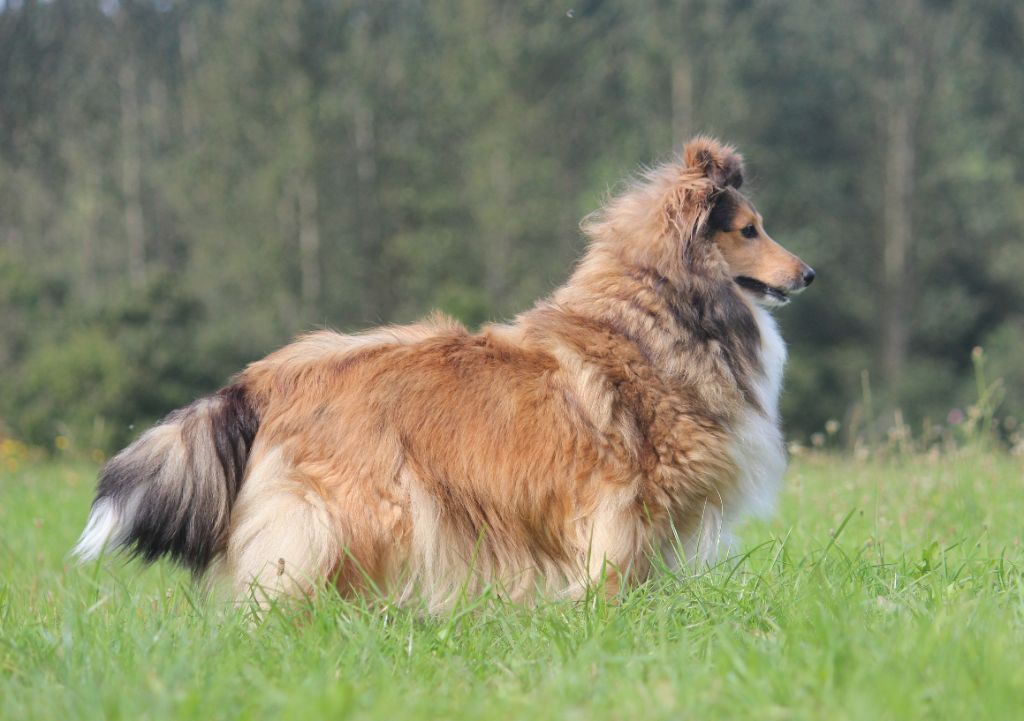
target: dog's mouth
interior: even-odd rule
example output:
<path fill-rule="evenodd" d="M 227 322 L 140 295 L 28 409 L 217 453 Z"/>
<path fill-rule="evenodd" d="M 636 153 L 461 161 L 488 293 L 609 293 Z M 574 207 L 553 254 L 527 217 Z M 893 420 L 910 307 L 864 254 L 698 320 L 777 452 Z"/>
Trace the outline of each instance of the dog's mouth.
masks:
<path fill-rule="evenodd" d="M 790 293 L 777 287 L 771 286 L 758 280 L 745 276 L 739 276 L 734 279 L 739 286 L 755 295 L 773 305 L 782 305 L 787 304 L 790 300 Z"/>

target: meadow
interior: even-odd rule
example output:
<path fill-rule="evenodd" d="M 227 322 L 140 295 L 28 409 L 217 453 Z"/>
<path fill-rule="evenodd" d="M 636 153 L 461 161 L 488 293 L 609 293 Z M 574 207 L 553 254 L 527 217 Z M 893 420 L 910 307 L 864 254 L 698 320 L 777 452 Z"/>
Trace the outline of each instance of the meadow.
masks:
<path fill-rule="evenodd" d="M 277 609 L 258 627 L 230 606 L 202 596 L 184 572 L 162 564 L 147 569 L 113 559 L 80 568 L 66 557 L 85 519 L 97 465 L 82 460 L 48 460 L 13 451 L 0 458 L 0 717 L 7 719 L 345 719 L 831 719 L 1009 719 L 1024 716 L 1024 581 L 1022 457 L 975 449 L 942 454 L 855 458 L 808 452 L 793 459 L 778 515 L 743 528 L 741 553 L 705 570 L 675 576 L 666 572 L 620 597 L 515 607 L 490 597 L 467 600 L 440 619 L 376 602 L 349 602 L 325 596 L 294 609 Z"/>

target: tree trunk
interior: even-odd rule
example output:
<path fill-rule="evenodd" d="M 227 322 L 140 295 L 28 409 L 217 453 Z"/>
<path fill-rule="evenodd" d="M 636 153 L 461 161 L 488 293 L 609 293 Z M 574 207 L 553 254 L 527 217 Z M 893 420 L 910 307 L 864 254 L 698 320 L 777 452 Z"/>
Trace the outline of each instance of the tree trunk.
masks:
<path fill-rule="evenodd" d="M 320 233 L 317 214 L 318 210 L 318 192 L 315 180 L 311 172 L 306 170 L 297 183 L 298 230 L 300 257 L 300 287 L 303 315 L 307 321 L 314 317 L 320 310 L 321 284 Z"/>
<path fill-rule="evenodd" d="M 381 227 L 377 194 L 377 175 L 375 118 L 372 106 L 365 98 L 361 98 L 353 104 L 354 141 L 356 158 L 357 197 L 359 204 L 359 217 L 362 252 L 361 262 L 366 266 L 364 281 L 367 291 L 366 296 L 370 307 L 365 307 L 365 314 L 377 321 L 389 321 L 391 306 L 390 281 L 387 271 L 383 266 L 383 236 Z"/>
<path fill-rule="evenodd" d="M 127 260 L 129 280 L 132 287 L 138 288 L 144 284 L 146 273 L 146 255 L 144 221 L 142 204 L 141 177 L 142 169 L 138 95 L 135 63 L 133 55 L 129 52 L 125 56 L 119 69 L 118 80 L 120 99 L 121 179 L 123 202 L 123 219 L 127 243 Z"/>
<path fill-rule="evenodd" d="M 699 27 L 695 33 L 694 25 L 702 25 L 702 11 L 690 0 L 678 0 L 668 4 L 652 18 L 659 25 L 655 30 L 660 36 L 669 71 L 670 126 L 672 147 L 677 152 L 681 152 L 684 144 L 699 128 L 696 116 L 694 55 L 700 35 Z"/>
<path fill-rule="evenodd" d="M 885 379 L 890 386 L 901 382 L 908 352 L 908 256 L 913 237 L 912 208 L 915 158 L 911 111 L 906 97 L 896 97 L 888 109 L 886 120 L 886 143 L 883 221 L 883 237 L 884 301 L 882 309 L 882 360 Z"/>
<path fill-rule="evenodd" d="M 186 16 L 182 18 L 178 26 L 180 59 L 183 71 L 183 78 L 180 96 L 181 100 L 180 105 L 182 128 L 187 141 L 195 141 L 198 136 L 200 123 L 199 112 L 191 83 L 199 63 L 199 51 L 196 33 L 191 17 Z"/>
<path fill-rule="evenodd" d="M 488 252 L 485 261 L 485 285 L 494 307 L 504 311 L 504 303 L 507 299 L 511 244 L 508 223 L 499 221 L 513 206 L 510 182 L 509 156 L 503 147 L 493 148 L 491 153 L 489 169 L 491 187 L 494 193 L 492 208 L 495 212 L 485 214 L 485 229 Z"/>
<path fill-rule="evenodd" d="M 694 84 L 692 63 L 684 48 L 676 47 L 673 53 L 670 70 L 671 74 L 671 126 L 673 147 L 677 152 L 681 152 L 684 144 L 696 129 L 694 114 Z"/>
<path fill-rule="evenodd" d="M 927 41 L 922 7 L 917 0 L 903 0 L 892 7 L 899 30 L 893 39 L 894 53 L 889 76 L 883 80 L 881 97 L 884 117 L 883 242 L 883 286 L 881 315 L 882 335 L 881 359 L 883 379 L 890 388 L 898 387 L 903 380 L 909 348 L 909 322 L 912 275 L 911 259 L 914 238 L 913 213 L 914 186 L 916 170 L 916 127 L 919 107 L 924 98 L 925 51 Z"/>

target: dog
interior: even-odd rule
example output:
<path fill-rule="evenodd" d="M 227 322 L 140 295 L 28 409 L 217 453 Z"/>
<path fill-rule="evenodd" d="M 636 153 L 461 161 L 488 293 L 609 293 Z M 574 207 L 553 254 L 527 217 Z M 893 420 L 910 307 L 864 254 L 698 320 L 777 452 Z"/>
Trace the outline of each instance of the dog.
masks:
<path fill-rule="evenodd" d="M 735 149 L 706 136 L 688 142 L 680 158 L 644 173 L 581 224 L 589 246 L 566 284 L 509 323 L 488 324 L 475 334 L 440 314 L 413 325 L 384 327 L 353 335 L 316 331 L 250 365 L 221 391 L 174 412 L 109 461 L 100 474 L 96 499 L 75 553 L 86 561 L 109 549 L 125 549 L 149 562 L 167 555 L 197 575 L 229 578 L 239 603 L 301 597 L 333 585 L 343 596 L 375 592 L 399 602 L 418 600 L 434 612 L 450 607 L 459 595 L 490 589 L 511 600 L 580 597 L 596 585 L 611 593 L 649 577 L 660 555 L 673 568 L 713 561 L 743 516 L 770 512 L 786 466 L 778 405 L 786 349 L 768 308 L 785 304 L 814 280 L 814 270 L 767 236 L 761 216 L 741 191 L 744 164 Z"/>

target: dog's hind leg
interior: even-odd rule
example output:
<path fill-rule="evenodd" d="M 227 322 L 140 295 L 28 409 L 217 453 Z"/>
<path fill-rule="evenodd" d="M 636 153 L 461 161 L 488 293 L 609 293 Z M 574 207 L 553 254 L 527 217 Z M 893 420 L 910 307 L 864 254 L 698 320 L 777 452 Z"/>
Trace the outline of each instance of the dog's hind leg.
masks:
<path fill-rule="evenodd" d="M 255 602 L 259 608 L 265 608 L 278 597 L 303 597 L 323 587 L 342 555 L 341 535 L 337 522 L 316 490 L 293 477 L 278 451 L 271 450 L 253 465 L 232 514 L 232 521 L 226 554 L 226 570 L 232 578 L 237 603 Z"/>

